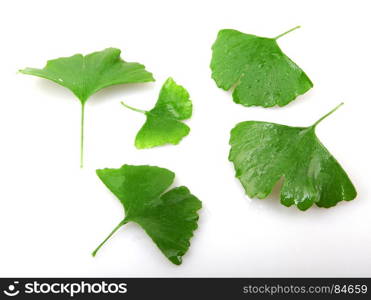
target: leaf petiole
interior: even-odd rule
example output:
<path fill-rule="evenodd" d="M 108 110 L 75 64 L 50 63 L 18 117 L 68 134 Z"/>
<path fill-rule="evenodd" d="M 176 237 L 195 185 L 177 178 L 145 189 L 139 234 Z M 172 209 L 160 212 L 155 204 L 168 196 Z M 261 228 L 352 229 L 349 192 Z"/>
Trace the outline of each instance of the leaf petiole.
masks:
<path fill-rule="evenodd" d="M 295 30 L 300 28 L 302 26 L 298 25 L 300 26 L 297 26 L 293 28 L 292 28 L 289 30 L 273 38 L 274 39 L 276 40 L 281 37 Z"/>
<path fill-rule="evenodd" d="M 84 157 L 83 153 L 84 149 L 84 118 L 85 106 L 85 102 L 82 102 L 81 105 L 82 105 L 81 110 L 81 120 L 80 142 L 80 168 L 83 168 L 83 161 Z"/>
<path fill-rule="evenodd" d="M 120 103 L 127 108 L 140 113 L 145 113 L 143 114 L 147 113 L 147 111 L 138 109 L 130 106 L 126 104 L 122 101 Z"/>
<path fill-rule="evenodd" d="M 115 232 L 128 222 L 125 219 L 121 221 L 112 231 L 99 245 L 92 253 L 92 256 L 95 257 L 97 253 L 104 244 L 113 236 Z"/>
<path fill-rule="evenodd" d="M 333 113 L 340 107 L 345 103 L 342 102 L 333 109 L 318 120 L 310 127 L 315 127 L 323 120 Z"/>

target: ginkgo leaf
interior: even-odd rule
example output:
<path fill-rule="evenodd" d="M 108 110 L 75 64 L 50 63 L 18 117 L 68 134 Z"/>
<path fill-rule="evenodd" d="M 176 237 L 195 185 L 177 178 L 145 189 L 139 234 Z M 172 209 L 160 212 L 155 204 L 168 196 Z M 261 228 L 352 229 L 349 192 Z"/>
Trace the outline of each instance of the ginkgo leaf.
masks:
<path fill-rule="evenodd" d="M 135 146 L 139 149 L 149 148 L 166 144 L 178 144 L 181 140 L 181 139 L 189 134 L 190 128 L 181 121 L 190 118 L 192 114 L 192 104 L 187 91 L 184 87 L 177 85 L 172 78 L 168 78 L 162 86 L 157 102 L 154 108 L 149 111 L 140 110 L 127 105 L 122 102 L 124 106 L 135 111 L 143 113 L 146 115 L 146 121 L 138 133 L 135 140 Z"/>
<path fill-rule="evenodd" d="M 48 61 L 46 65 L 43 69 L 27 68 L 19 71 L 22 73 L 41 77 L 52 81 L 69 89 L 80 100 L 82 109 L 81 114 L 81 133 L 80 156 L 81 168 L 83 165 L 83 150 L 84 128 L 84 112 L 85 104 L 90 96 L 102 89 L 113 85 L 154 81 L 152 74 L 146 71 L 144 66 L 138 63 L 125 62 L 120 56 L 121 50 L 114 48 L 108 48 L 102 51 L 92 53 L 87 55 L 77 54 L 70 57 L 64 57 Z"/>
<path fill-rule="evenodd" d="M 251 198 L 256 197 L 262 199 L 267 197 L 276 183 L 283 177 L 283 184 L 280 197 L 282 205 L 289 206 L 295 204 L 300 210 L 305 210 L 315 204 L 320 207 L 332 207 L 342 200 L 349 201 L 356 197 L 356 190 L 346 173 L 341 166 L 318 139 L 315 133 L 316 126 L 325 118 L 338 108 L 341 104 L 309 127 L 293 127 L 271 123 L 255 121 L 240 122 L 231 132 L 229 160 L 233 162 L 236 172 L 236 176 L 242 184 L 247 194 Z"/>
<path fill-rule="evenodd" d="M 247 106 L 256 106 L 271 107 L 276 105 L 283 106 L 294 100 L 299 95 L 303 94 L 310 89 L 313 85 L 307 75 L 288 57 L 283 53 L 277 43 L 277 39 L 299 27 L 298 26 L 274 38 L 266 38 L 240 32 L 236 30 L 226 29 L 219 31 L 217 39 L 212 47 L 212 58 L 210 66 L 212 71 L 212 77 L 215 81 L 218 87 L 227 90 L 233 89 L 233 98 L 234 102 Z"/>
<path fill-rule="evenodd" d="M 129 222 L 134 222 L 140 225 L 167 258 L 173 263 L 178 265 L 182 263 L 182 256 L 188 251 L 193 232 L 197 227 L 198 216 L 197 212 L 201 207 L 201 202 L 184 186 L 178 187 L 168 190 L 174 179 L 175 174 L 167 169 L 151 166 L 141 166 L 125 165 L 118 169 L 103 169 L 97 170 L 97 174 L 102 181 L 113 194 L 119 199 L 125 210 L 125 217 L 103 242 L 99 246 L 93 253 L 94 257 L 102 246 L 120 227 Z"/>

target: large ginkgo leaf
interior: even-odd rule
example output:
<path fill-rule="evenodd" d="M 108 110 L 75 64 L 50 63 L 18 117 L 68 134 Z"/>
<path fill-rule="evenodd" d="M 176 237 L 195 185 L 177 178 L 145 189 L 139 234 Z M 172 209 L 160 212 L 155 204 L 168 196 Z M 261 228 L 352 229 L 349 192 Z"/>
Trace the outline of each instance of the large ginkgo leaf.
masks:
<path fill-rule="evenodd" d="M 102 89 L 113 85 L 154 81 L 152 74 L 146 71 L 144 66 L 138 63 L 125 62 L 120 56 L 121 50 L 114 48 L 108 48 L 102 51 L 92 53 L 87 55 L 77 54 L 70 57 L 64 57 L 48 61 L 44 69 L 28 68 L 19 71 L 22 73 L 41 77 L 52 81 L 70 90 L 79 99 L 82 109 L 81 118 L 80 166 L 83 167 L 84 124 L 84 118 L 85 104 L 90 96 Z"/>
<path fill-rule="evenodd" d="M 315 133 L 316 126 L 334 110 L 309 127 L 292 127 L 273 123 L 250 121 L 239 123 L 231 132 L 229 160 L 233 162 L 236 172 L 236 176 L 242 184 L 248 196 L 252 198 L 256 197 L 262 199 L 268 196 L 277 182 L 283 177 L 283 185 L 281 191 L 281 204 L 288 206 L 295 205 L 303 211 L 315 204 L 320 207 L 331 207 L 343 200 L 348 201 L 356 198 L 356 190 L 346 173 L 341 166 L 318 139 Z"/>
<path fill-rule="evenodd" d="M 243 33 L 236 30 L 226 29 L 220 31 L 215 42 L 212 47 L 212 58 L 211 63 L 212 77 L 215 81 L 218 87 L 227 90 L 233 90 L 233 98 L 234 102 L 247 106 L 256 106 L 271 107 L 276 105 L 283 106 L 294 100 L 299 95 L 303 94 L 310 89 L 313 85 L 311 81 L 305 73 L 288 57 L 284 54 L 278 45 L 277 39 L 289 32 L 297 28 L 297 27 L 274 38 L 269 38 Z"/>
<path fill-rule="evenodd" d="M 125 210 L 125 217 L 106 239 L 103 241 L 93 253 L 94 257 L 101 247 L 120 227 L 129 222 L 134 222 L 140 225 L 151 238 L 166 257 L 175 264 L 179 265 L 182 261 L 182 257 L 188 250 L 193 232 L 197 227 L 198 216 L 197 212 L 201 207 L 201 203 L 186 187 L 182 186 L 167 190 L 174 180 L 175 174 L 167 169 L 151 166 L 139 166 L 125 165 L 118 169 L 105 169 L 97 170 L 97 174 L 102 181 L 113 194 L 119 199 Z"/>

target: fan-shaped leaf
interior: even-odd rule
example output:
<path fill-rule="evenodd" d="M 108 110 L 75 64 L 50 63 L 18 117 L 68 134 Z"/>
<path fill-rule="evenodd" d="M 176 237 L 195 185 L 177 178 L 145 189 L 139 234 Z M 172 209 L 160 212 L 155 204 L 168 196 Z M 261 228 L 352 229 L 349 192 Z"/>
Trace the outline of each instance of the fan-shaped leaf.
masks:
<path fill-rule="evenodd" d="M 178 144 L 184 136 L 189 135 L 190 128 L 181 121 L 190 118 L 192 114 L 192 103 L 190 99 L 187 90 L 181 86 L 176 84 L 172 78 L 168 78 L 162 87 L 158 100 L 154 108 L 149 111 L 143 111 L 129 106 L 122 102 L 123 105 L 133 110 L 144 113 L 147 119 L 145 123 L 139 131 L 135 140 L 135 144 L 138 149 L 149 148 L 166 144 Z"/>
<path fill-rule="evenodd" d="M 283 186 L 281 190 L 281 204 L 288 206 L 295 204 L 300 210 L 305 210 L 315 204 L 320 207 L 331 207 L 343 200 L 348 201 L 356 198 L 356 190 L 349 178 L 340 165 L 318 139 L 315 134 L 315 129 L 318 123 L 335 110 L 333 110 L 310 127 L 291 127 L 273 123 L 250 121 L 239 123 L 231 132 L 230 142 L 231 146 L 229 160 L 233 162 L 236 172 L 236 176 L 240 181 L 249 197 L 266 198 L 271 192 L 276 183 L 283 177 Z"/>
<path fill-rule="evenodd" d="M 41 77 L 52 81 L 71 90 L 80 101 L 82 106 L 81 123 L 81 149 L 80 153 L 81 167 L 83 166 L 83 149 L 84 127 L 84 110 L 85 104 L 89 97 L 98 91 L 109 86 L 120 84 L 145 82 L 154 81 L 152 74 L 146 71 L 143 65 L 136 63 L 125 62 L 120 56 L 121 50 L 114 48 L 108 48 L 102 51 L 92 53 L 85 56 L 78 54 L 72 56 L 49 60 L 43 69 L 27 68 L 19 71 L 22 73 Z"/>
<path fill-rule="evenodd" d="M 215 81 L 218 87 L 227 90 L 233 89 L 233 98 L 234 102 L 247 106 L 256 106 L 271 107 L 276 105 L 283 106 L 294 100 L 299 95 L 303 94 L 311 88 L 313 84 L 304 72 L 288 57 L 283 53 L 277 43 L 277 39 L 287 33 L 298 27 L 274 38 L 266 38 L 240 32 L 235 30 L 227 29 L 219 31 L 218 37 L 212 48 L 213 51 L 211 63 L 212 77 Z"/>
<path fill-rule="evenodd" d="M 188 250 L 193 232 L 197 227 L 198 216 L 197 212 L 201 207 L 201 202 L 194 196 L 190 192 L 186 187 L 182 186 L 166 191 L 173 182 L 175 174 L 167 169 L 150 166 L 137 166 L 125 165 L 118 169 L 105 169 L 97 170 L 97 174 L 102 181 L 120 201 L 124 207 L 125 211 L 125 217 L 107 238 L 98 247 L 93 253 L 94 256 L 100 248 L 120 227 L 129 222 L 134 222 L 140 225 L 151 238 L 167 258 L 175 264 L 179 265 L 182 261 L 182 257 Z"/>

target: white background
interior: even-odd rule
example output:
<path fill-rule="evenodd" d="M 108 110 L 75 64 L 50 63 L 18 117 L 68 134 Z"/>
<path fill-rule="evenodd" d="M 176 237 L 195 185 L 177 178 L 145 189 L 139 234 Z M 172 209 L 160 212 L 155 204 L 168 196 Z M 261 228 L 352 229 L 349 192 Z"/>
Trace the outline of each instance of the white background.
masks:
<path fill-rule="evenodd" d="M 0 276 L 332 276 L 371 276 L 370 116 L 371 112 L 370 85 L 371 58 L 369 1 L 107 1 L 13 1 L 0 2 L 1 49 L 0 62 L 0 183 Z M 277 189 L 267 200 L 249 199 L 236 179 L 232 165 L 228 160 L 230 130 L 238 121 L 261 120 L 301 126 L 309 125 L 342 101 L 346 104 L 317 128 L 318 136 L 346 170 L 358 190 L 357 199 L 328 209 L 314 207 L 305 212 L 279 205 Z M 124 213 L 119 202 L 94 175 L 97 168 L 118 167 L 125 163 L 158 165 L 176 172 L 176 185 L 185 185 L 204 202 L 198 229 L 181 266 L 172 265 L 136 224 L 128 224 L 112 238 L 94 259 L 89 254 L 123 217 Z M 305 70 L 314 83 L 314 88 L 284 108 L 247 108 L 233 103 L 230 94 L 217 88 L 211 77 L 209 66 L 212 45 L 219 29 L 230 28 L 262 36 L 273 37 L 297 25 L 303 27 L 278 40 L 283 51 Z M 86 107 L 86 168 L 79 169 L 79 131 L 80 105 L 70 91 L 46 80 L 16 73 L 18 69 L 26 67 L 43 67 L 47 59 L 101 50 L 107 47 L 120 47 L 124 60 L 142 62 L 155 76 L 157 82 L 108 88 L 91 97 Z M 126 109 L 118 103 L 122 100 L 135 107 L 149 109 L 154 105 L 161 85 L 169 75 L 189 90 L 194 106 L 194 115 L 188 122 L 192 132 L 177 146 L 168 146 L 147 150 L 136 150 L 133 144 L 135 135 L 144 121 L 144 116 Z"/>

